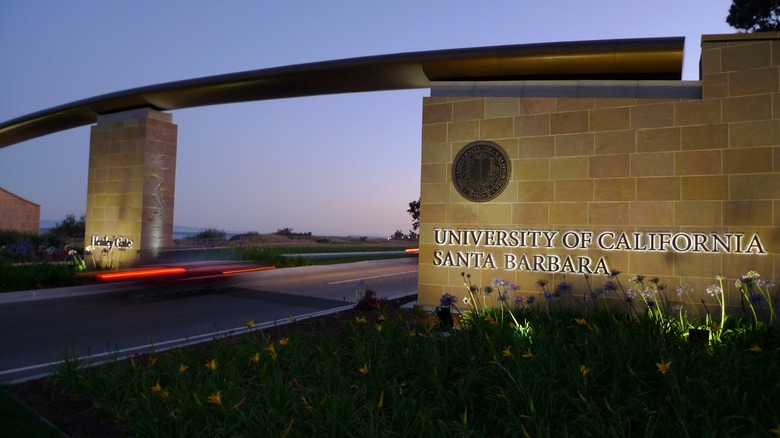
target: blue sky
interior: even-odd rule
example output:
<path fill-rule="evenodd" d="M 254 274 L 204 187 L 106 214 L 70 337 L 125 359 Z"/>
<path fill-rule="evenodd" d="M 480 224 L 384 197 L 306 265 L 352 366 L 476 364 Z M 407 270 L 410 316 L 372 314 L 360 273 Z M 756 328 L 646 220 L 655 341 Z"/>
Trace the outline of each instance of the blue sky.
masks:
<path fill-rule="evenodd" d="M 456 0 L 340 1 L 108 1 L 4 0 L 0 4 L 0 121 L 101 94 L 165 82 L 317 61 L 416 51 L 526 43 L 673 36 L 686 36 L 684 79 L 697 80 L 701 34 L 735 33 L 725 22 L 731 0 L 637 1 L 630 0 L 470 1 Z M 320 235 L 385 235 L 412 228 L 407 203 L 419 197 L 421 101 L 428 89 L 313 97 L 215 106 L 175 111 L 172 116 L 179 129 L 175 211 L 175 225 L 242 231 L 272 232 L 287 227 Z M 55 134 L 0 149 L 0 186 L 41 205 L 41 220 L 60 220 L 70 213 L 78 216 L 85 213 L 89 126 Z"/>

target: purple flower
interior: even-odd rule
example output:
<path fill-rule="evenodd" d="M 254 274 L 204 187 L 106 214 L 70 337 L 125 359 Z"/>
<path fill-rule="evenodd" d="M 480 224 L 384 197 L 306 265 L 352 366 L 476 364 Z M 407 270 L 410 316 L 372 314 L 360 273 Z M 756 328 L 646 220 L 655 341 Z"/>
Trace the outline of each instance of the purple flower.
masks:
<path fill-rule="evenodd" d="M 533 296 L 529 296 L 526 300 L 527 303 L 529 304 L 533 304 L 535 301 L 535 297 Z"/>
<path fill-rule="evenodd" d="M 714 296 L 722 294 L 722 289 L 719 285 L 713 284 L 706 288 L 706 291 L 709 295 Z"/>
<path fill-rule="evenodd" d="M 495 288 L 501 288 L 505 286 L 506 282 L 503 278 L 499 277 L 494 277 L 491 282 L 491 285 Z"/>
<path fill-rule="evenodd" d="M 543 295 L 543 299 L 546 301 L 548 301 L 552 299 L 553 298 L 553 294 L 552 293 L 548 291 L 544 291 Z"/>
<path fill-rule="evenodd" d="M 586 300 L 589 300 L 594 301 L 602 295 L 603 291 L 600 289 L 596 289 L 592 291 L 586 296 Z"/>
<path fill-rule="evenodd" d="M 548 280 L 544 279 L 538 279 L 535 284 L 540 287 L 544 288 L 548 283 Z"/>
<path fill-rule="evenodd" d="M 493 288 L 490 286 L 485 286 L 484 290 L 484 294 L 490 296 L 488 295 L 492 295 L 493 291 Z"/>
<path fill-rule="evenodd" d="M 453 295 L 448 293 L 444 293 L 441 298 L 440 301 L 440 306 L 443 307 L 449 307 L 454 305 L 458 302 L 458 298 L 457 297 Z"/>
<path fill-rule="evenodd" d="M 627 302 L 630 302 L 634 300 L 636 293 L 636 292 L 633 288 L 629 288 L 625 293 L 625 298 Z"/>
<path fill-rule="evenodd" d="M 609 280 L 604 283 L 603 288 L 605 294 L 612 292 L 617 290 L 617 286 L 615 282 Z"/>
<path fill-rule="evenodd" d="M 508 283 L 507 287 L 507 291 L 508 293 L 512 293 L 516 291 L 518 288 L 516 284 L 512 283 Z"/>
<path fill-rule="evenodd" d="M 764 301 L 765 301 L 765 297 L 764 296 L 760 294 L 753 293 L 749 295 L 749 300 L 751 304 L 759 304 Z"/>
<path fill-rule="evenodd" d="M 561 281 L 556 287 L 556 294 L 561 295 L 559 296 L 567 295 L 571 293 L 572 287 L 571 283 L 565 281 Z"/>
<path fill-rule="evenodd" d="M 513 303 L 516 304 L 521 304 L 523 302 L 523 298 L 522 296 L 518 296 L 513 299 Z"/>

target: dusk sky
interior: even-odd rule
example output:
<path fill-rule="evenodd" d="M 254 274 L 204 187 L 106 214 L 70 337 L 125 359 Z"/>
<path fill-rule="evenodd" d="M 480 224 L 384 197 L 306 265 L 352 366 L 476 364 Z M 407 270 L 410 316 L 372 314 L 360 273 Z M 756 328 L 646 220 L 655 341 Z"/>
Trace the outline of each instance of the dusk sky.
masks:
<path fill-rule="evenodd" d="M 79 1 L 1 0 L 0 11 L 0 122 L 74 101 L 137 87 L 206 76 L 319 61 L 417 51 L 529 43 L 676 36 L 686 36 L 684 79 L 697 81 L 701 34 L 736 33 L 725 22 L 731 0 L 601 0 L 497 1 L 431 0 L 371 2 L 365 0 L 333 1 Z M 381 236 L 412 228 L 407 204 L 420 196 L 421 99 L 430 93 L 427 89 L 313 97 L 213 106 L 173 111 L 173 122 L 179 126 L 175 210 L 175 225 L 268 233 L 287 227 L 317 235 Z M 0 186 L 41 206 L 41 219 L 61 221 L 67 213 L 79 216 L 85 212 L 90 128 L 80 127 L 0 149 Z"/>

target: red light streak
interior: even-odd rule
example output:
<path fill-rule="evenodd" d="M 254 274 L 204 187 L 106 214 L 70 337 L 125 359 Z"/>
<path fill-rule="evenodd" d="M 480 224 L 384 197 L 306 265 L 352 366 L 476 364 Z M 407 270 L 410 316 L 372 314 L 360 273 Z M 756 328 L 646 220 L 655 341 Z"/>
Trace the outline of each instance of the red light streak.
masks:
<path fill-rule="evenodd" d="M 228 275 L 232 274 L 243 273 L 259 271 L 275 269 L 275 267 L 273 266 L 270 266 L 266 267 L 257 267 L 253 268 L 239 269 L 224 271 L 221 273 L 224 275 Z"/>
<path fill-rule="evenodd" d="M 177 267 L 173 267 L 169 268 L 158 268 L 142 269 L 107 273 L 97 274 L 96 277 L 101 280 L 112 280 L 147 277 L 171 274 L 182 274 L 186 272 L 185 268 Z"/>

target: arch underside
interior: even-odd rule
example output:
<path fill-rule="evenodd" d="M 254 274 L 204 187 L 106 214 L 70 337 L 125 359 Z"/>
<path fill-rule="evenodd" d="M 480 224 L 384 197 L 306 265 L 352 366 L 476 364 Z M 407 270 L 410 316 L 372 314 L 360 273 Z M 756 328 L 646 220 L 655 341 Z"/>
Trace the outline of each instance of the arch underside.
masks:
<path fill-rule="evenodd" d="M 684 37 L 661 38 L 609 40 L 500 46 L 394 54 L 311 63 L 234 73 L 153 85 L 98 96 L 51 108 L 14 119 L 0 124 L 0 148 L 49 134 L 96 123 L 98 116 L 145 107 L 163 111 L 212 105 L 330 94 L 428 88 L 434 85 L 441 90 L 448 90 L 448 84 L 460 84 L 458 90 L 474 88 L 471 83 L 516 84 L 502 89 L 501 93 L 517 93 L 519 88 L 539 90 L 533 83 L 541 80 L 549 90 L 562 89 L 551 84 L 585 81 L 592 90 L 598 81 L 661 81 L 666 85 L 681 80 Z M 500 88 L 494 85 L 487 90 Z"/>

